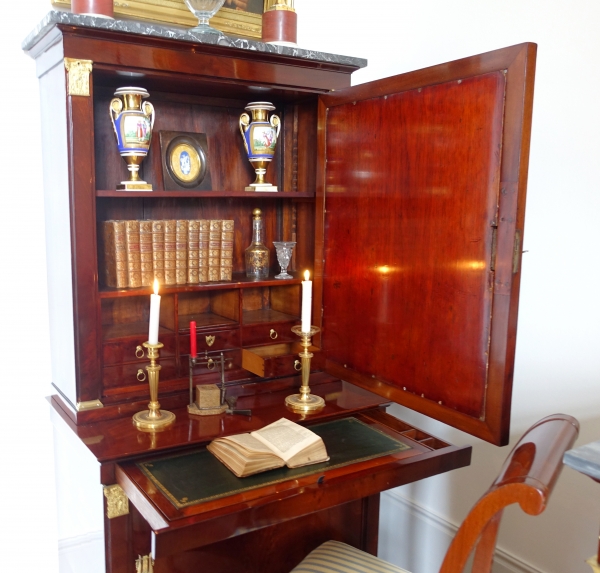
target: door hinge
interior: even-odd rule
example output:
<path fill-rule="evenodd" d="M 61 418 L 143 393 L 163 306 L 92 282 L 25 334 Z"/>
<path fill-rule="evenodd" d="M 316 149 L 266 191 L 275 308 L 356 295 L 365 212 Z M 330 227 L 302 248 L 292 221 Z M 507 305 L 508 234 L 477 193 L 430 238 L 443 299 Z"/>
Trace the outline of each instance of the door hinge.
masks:
<path fill-rule="evenodd" d="M 497 249 L 497 232 L 498 230 L 497 223 L 493 222 L 491 227 L 492 229 L 492 237 L 491 252 L 490 269 L 492 272 L 495 271 L 495 264 Z"/>
<path fill-rule="evenodd" d="M 513 259 L 512 270 L 513 274 L 519 273 L 519 266 L 521 258 L 521 231 L 518 229 L 515 230 L 515 235 L 513 251 Z"/>

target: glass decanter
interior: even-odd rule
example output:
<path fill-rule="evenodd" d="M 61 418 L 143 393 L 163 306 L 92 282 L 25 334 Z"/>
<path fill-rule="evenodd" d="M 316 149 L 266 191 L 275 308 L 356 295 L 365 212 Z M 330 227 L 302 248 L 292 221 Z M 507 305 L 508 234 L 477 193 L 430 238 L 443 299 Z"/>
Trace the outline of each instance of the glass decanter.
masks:
<path fill-rule="evenodd" d="M 289 279 L 294 278 L 287 271 L 292 255 L 293 249 L 297 242 L 282 242 L 272 242 L 275 247 L 278 261 L 281 268 L 281 273 L 275 276 L 276 279 Z"/>
<path fill-rule="evenodd" d="M 184 0 L 185 3 L 190 10 L 197 17 L 199 21 L 198 25 L 190 30 L 191 32 L 200 33 L 205 33 L 209 32 L 214 33 L 220 33 L 219 31 L 209 25 L 209 21 L 224 4 L 225 0 Z"/>
<path fill-rule="evenodd" d="M 249 247 L 245 250 L 246 276 L 257 280 L 267 279 L 269 271 L 269 250 L 263 243 L 264 232 L 263 228 L 262 213 L 260 209 L 253 209 L 253 231 L 252 242 Z"/>

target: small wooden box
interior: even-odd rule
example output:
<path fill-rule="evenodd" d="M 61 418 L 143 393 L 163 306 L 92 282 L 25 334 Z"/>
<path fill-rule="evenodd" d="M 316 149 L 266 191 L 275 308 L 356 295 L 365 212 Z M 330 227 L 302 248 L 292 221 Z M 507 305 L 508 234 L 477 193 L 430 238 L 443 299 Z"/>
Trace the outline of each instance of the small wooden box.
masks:
<path fill-rule="evenodd" d="M 220 397 L 220 389 L 214 384 L 196 385 L 196 403 L 199 408 L 217 408 L 221 406 Z"/>

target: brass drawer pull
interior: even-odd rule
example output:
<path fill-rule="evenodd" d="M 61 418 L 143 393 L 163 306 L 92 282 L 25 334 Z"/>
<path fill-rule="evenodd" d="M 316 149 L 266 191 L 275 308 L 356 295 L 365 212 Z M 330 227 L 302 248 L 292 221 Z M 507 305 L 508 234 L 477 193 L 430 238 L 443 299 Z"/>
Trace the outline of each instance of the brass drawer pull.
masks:
<path fill-rule="evenodd" d="M 140 359 L 144 357 L 144 350 L 142 346 L 140 345 L 139 344 L 136 348 L 135 353 L 136 358 Z"/>
<path fill-rule="evenodd" d="M 274 340 L 277 339 L 278 335 L 278 333 L 273 329 L 271 329 L 269 334 L 270 338 Z"/>
<path fill-rule="evenodd" d="M 301 371 L 302 369 L 302 365 L 300 361 L 299 360 L 295 360 L 294 365 L 294 369 L 297 371 Z"/>
<path fill-rule="evenodd" d="M 136 377 L 138 381 L 143 382 L 146 380 L 146 374 L 143 369 L 138 369 Z"/>
<path fill-rule="evenodd" d="M 213 359 L 211 358 L 209 358 L 206 364 L 207 364 L 207 369 L 210 370 L 214 370 L 216 366 L 216 365 Z"/>

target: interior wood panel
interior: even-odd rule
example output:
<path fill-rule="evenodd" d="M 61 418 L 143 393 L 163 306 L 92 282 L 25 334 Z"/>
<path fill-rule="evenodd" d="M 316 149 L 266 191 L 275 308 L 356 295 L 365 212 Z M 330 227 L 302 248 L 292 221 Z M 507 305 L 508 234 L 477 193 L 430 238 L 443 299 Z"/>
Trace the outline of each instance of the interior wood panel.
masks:
<path fill-rule="evenodd" d="M 329 111 L 327 144 L 326 237 L 324 308 L 324 344 L 331 358 L 364 374 L 374 374 L 379 378 L 475 417 L 482 415 L 485 393 L 491 310 L 491 269 L 493 226 L 496 217 L 504 95 L 504 74 L 496 73 L 336 107 Z M 361 336 L 347 337 L 345 332 L 361 330 Z"/>

